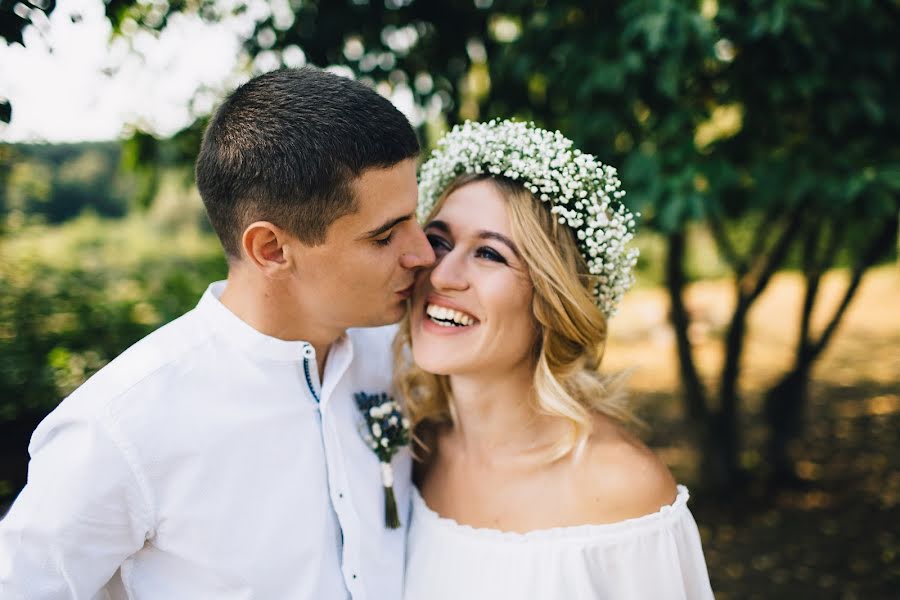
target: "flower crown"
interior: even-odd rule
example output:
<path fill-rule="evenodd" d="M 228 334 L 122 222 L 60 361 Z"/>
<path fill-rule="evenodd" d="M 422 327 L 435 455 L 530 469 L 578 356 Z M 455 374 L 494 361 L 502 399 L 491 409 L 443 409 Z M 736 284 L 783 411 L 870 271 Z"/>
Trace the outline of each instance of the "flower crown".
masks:
<path fill-rule="evenodd" d="M 560 133 L 541 129 L 531 123 L 492 120 L 486 123 L 467 122 L 456 126 L 439 141 L 430 158 L 422 166 L 420 172 L 418 213 L 421 220 L 428 215 L 447 186 L 457 177 L 464 174 L 485 174 L 518 181 L 537 198 L 551 204 L 550 212 L 573 231 L 589 271 L 596 278 L 593 290 L 598 306 L 608 319 L 615 314 L 618 302 L 634 281 L 633 271 L 639 250 L 626 247 L 634 236 L 635 216 L 620 202 L 624 194 L 615 168 L 601 163 L 593 156 L 572 148 L 574 143 Z"/>

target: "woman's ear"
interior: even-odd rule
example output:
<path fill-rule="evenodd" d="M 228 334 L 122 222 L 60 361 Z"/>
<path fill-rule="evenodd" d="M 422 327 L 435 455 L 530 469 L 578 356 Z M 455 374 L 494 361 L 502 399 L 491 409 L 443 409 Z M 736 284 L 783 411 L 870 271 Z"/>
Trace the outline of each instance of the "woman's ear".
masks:
<path fill-rule="evenodd" d="M 287 275 L 291 269 L 284 247 L 290 237 L 284 230 L 268 221 L 258 221 L 249 225 L 244 231 L 242 238 L 242 248 L 250 263 L 267 276 L 273 278 L 279 278 Z"/>

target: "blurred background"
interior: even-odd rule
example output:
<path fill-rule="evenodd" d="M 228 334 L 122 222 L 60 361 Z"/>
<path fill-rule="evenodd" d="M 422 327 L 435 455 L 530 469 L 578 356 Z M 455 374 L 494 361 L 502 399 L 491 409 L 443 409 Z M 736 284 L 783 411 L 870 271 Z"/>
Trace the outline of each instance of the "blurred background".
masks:
<path fill-rule="evenodd" d="M 900 271 L 898 256 L 900 189 L 900 0 L 623 0 L 617 1 L 515 0 L 0 0 L 0 368 L 0 515 L 25 483 L 28 439 L 36 424 L 65 396 L 135 340 L 193 307 L 208 282 L 225 276 L 225 265 L 193 184 L 192 165 L 208 115 L 228 91 L 258 72 L 311 64 L 365 81 L 404 110 L 427 148 L 449 127 L 463 120 L 514 117 L 563 131 L 582 149 L 619 168 L 630 207 L 642 213 L 638 283 L 612 322 L 604 369 L 631 371 L 632 398 L 650 427 L 642 434 L 690 489 L 717 598 L 896 598 L 900 584 Z"/>

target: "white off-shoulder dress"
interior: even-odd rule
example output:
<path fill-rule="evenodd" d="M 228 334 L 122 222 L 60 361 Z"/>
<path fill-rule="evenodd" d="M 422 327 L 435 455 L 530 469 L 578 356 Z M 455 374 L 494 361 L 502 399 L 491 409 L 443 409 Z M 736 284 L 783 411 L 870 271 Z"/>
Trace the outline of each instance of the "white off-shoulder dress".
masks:
<path fill-rule="evenodd" d="M 412 514 L 408 535 L 405 600 L 546 600 L 550 599 L 571 600 L 604 599 L 609 600 L 705 600 L 713 598 L 697 526 L 687 505 L 688 489 L 679 484 L 675 501 L 655 513 L 616 523 L 565 527 L 534 531 L 522 534 L 467 526 L 439 515 L 428 507 L 417 490 L 413 489 Z"/>

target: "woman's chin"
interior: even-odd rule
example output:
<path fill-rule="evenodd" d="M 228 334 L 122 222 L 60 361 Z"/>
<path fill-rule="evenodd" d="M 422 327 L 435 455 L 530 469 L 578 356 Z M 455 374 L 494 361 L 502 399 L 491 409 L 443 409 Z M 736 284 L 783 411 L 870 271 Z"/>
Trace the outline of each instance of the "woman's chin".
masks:
<path fill-rule="evenodd" d="M 436 349 L 430 349 L 427 351 L 413 351 L 413 360 L 417 367 L 425 372 L 437 375 L 454 375 L 466 370 L 464 365 L 460 360 L 466 357 L 453 356 L 454 360 L 450 361 L 446 352 L 442 352 Z"/>
<path fill-rule="evenodd" d="M 473 349 L 477 344 L 477 340 L 468 338 L 467 334 L 478 328 L 480 324 L 475 324 L 467 326 L 449 326 L 441 325 L 430 319 L 424 318 L 413 324 L 412 338 L 413 358 L 417 366 L 427 372 L 440 375 L 453 375 L 469 370 L 473 364 L 478 362 Z"/>

